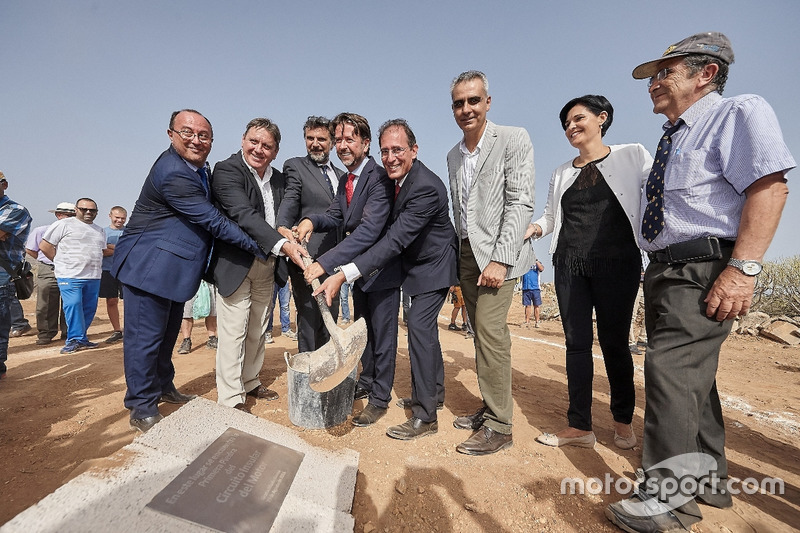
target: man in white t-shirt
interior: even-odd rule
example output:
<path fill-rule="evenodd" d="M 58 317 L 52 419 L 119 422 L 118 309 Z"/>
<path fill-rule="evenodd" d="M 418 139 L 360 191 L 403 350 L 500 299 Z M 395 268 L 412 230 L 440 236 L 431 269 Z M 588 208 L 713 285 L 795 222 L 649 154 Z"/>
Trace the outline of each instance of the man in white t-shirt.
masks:
<path fill-rule="evenodd" d="M 67 326 L 67 341 L 61 353 L 70 354 L 85 348 L 96 348 L 98 344 L 90 342 L 86 333 L 96 313 L 102 268 L 103 251 L 106 247 L 106 237 L 102 228 L 93 223 L 97 215 L 97 204 L 90 198 L 81 198 L 76 203 L 76 216 L 59 220 L 47 229 L 38 247 L 55 264 L 55 274 L 61 295 Z"/>

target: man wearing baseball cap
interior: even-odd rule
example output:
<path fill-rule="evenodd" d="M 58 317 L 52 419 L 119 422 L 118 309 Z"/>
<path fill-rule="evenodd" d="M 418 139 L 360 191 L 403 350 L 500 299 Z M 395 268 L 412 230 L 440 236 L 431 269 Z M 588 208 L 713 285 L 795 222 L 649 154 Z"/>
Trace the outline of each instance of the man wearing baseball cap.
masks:
<path fill-rule="evenodd" d="M 54 263 L 42 253 L 39 246 L 45 232 L 52 224 L 35 227 L 31 232 L 26 243 L 26 253 L 39 262 L 37 269 L 36 300 L 36 324 L 38 331 L 36 345 L 46 345 L 51 343 L 60 330 L 62 339 L 66 339 L 67 333 L 67 328 L 61 303 L 61 297 L 54 271 Z M 60 202 L 54 210 L 49 210 L 58 220 L 75 216 L 75 205 L 68 202 Z"/>
<path fill-rule="evenodd" d="M 719 32 L 696 34 L 670 46 L 661 57 L 637 66 L 632 77 L 647 80 L 654 113 L 663 114 L 667 120 L 643 194 L 639 245 L 650 257 L 644 280 L 646 326 L 648 342 L 645 370 L 646 405 L 642 465 L 646 475 L 633 498 L 609 505 L 605 515 L 624 531 L 666 531 L 686 529 L 703 518 L 697 502 L 723 508 L 732 506 L 724 448 L 725 432 L 715 378 L 721 344 L 730 332 L 734 317 L 746 315 L 751 303 L 756 276 L 761 270 L 761 261 L 775 233 L 788 192 L 785 174 L 796 165 L 784 142 L 776 116 L 764 98 L 750 94 L 725 98 L 721 97 L 734 56 L 729 39 Z"/>

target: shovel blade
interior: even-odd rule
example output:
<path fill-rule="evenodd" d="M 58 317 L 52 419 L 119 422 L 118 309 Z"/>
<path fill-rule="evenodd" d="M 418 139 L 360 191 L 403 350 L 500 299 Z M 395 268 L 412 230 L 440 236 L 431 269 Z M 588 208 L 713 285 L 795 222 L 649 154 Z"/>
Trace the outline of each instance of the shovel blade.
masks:
<path fill-rule="evenodd" d="M 367 328 L 364 319 L 360 318 L 346 329 L 332 332 L 332 339 L 322 347 L 311 353 L 310 362 L 309 385 L 312 390 L 320 393 L 329 391 L 345 380 L 359 362 L 367 343 Z"/>

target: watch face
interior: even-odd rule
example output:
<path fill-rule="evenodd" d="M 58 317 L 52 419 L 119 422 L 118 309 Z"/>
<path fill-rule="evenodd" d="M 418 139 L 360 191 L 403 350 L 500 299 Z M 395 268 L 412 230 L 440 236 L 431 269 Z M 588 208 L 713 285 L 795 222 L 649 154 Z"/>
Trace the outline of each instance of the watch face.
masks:
<path fill-rule="evenodd" d="M 751 276 L 755 276 L 761 272 L 762 268 L 760 264 L 754 261 L 745 261 L 742 266 L 742 271 L 746 274 Z"/>

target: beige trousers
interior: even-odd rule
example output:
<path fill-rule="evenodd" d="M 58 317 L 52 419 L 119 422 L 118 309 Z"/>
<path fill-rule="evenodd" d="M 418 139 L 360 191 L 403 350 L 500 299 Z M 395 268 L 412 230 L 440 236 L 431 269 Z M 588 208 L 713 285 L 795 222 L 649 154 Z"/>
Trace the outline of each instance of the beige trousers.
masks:
<path fill-rule="evenodd" d="M 229 297 L 218 296 L 217 303 L 218 337 L 218 347 L 216 357 L 216 380 L 219 404 L 230 407 L 245 402 L 246 393 L 260 386 L 259 373 L 263 365 L 265 348 L 264 338 L 267 324 L 267 316 L 274 288 L 275 257 L 271 256 L 266 260 L 256 259 L 239 288 Z"/>

